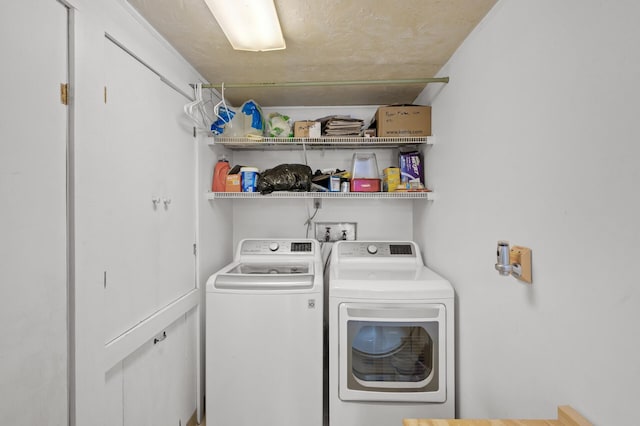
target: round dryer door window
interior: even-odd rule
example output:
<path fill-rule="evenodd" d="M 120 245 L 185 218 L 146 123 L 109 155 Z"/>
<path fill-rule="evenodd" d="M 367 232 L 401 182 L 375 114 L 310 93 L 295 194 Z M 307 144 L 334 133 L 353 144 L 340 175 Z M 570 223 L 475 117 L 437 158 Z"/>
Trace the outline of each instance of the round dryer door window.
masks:
<path fill-rule="evenodd" d="M 389 400 L 426 400 L 435 401 L 444 397 L 445 387 L 444 375 L 446 370 L 445 341 L 445 306 L 438 304 L 401 305 L 397 304 L 375 305 L 352 303 L 343 303 L 339 309 L 339 377 L 340 398 L 344 400 L 377 400 L 383 396 Z"/>
<path fill-rule="evenodd" d="M 418 325 L 405 325 L 401 326 L 379 323 L 372 325 L 368 322 L 352 321 L 350 325 L 353 338 L 351 358 L 352 372 L 355 378 L 362 382 L 402 382 L 423 383 L 430 375 L 433 370 L 433 341 L 426 329 Z"/>

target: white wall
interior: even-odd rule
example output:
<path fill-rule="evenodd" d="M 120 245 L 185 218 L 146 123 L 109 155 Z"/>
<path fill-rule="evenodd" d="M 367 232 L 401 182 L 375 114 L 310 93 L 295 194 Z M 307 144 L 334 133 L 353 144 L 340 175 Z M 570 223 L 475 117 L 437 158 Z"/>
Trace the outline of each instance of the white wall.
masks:
<path fill-rule="evenodd" d="M 208 146 L 209 138 L 204 135 L 198 135 L 198 168 L 197 173 L 198 179 L 197 192 L 196 196 L 198 200 L 198 258 L 198 273 L 197 277 L 199 286 L 203 289 L 200 310 L 200 361 L 202 375 L 198 378 L 201 395 L 205 394 L 205 385 L 204 380 L 206 368 L 205 361 L 205 341 L 206 325 L 205 316 L 206 284 L 208 277 L 231 261 L 234 248 L 233 241 L 232 210 L 232 203 L 212 201 L 206 200 L 205 194 L 211 191 L 213 168 L 219 157 L 225 154 L 223 148 L 212 149 Z M 202 407 L 204 407 L 204 403 L 201 399 Z"/>
<path fill-rule="evenodd" d="M 54 426 L 67 425 L 68 414 L 67 381 L 68 367 L 67 312 L 67 228 L 66 164 L 67 146 L 67 106 L 60 104 L 59 85 L 67 80 L 67 9 L 57 1 L 24 1 L 3 3 L 0 18 L 0 51 L 2 55 L 2 77 L 0 81 L 0 259 L 0 322 L 2 329 L 0 344 L 0 424 L 17 426 L 43 424 Z"/>
<path fill-rule="evenodd" d="M 638 196 L 640 145 L 637 141 L 638 101 L 640 97 L 639 3 L 633 0 L 603 1 L 501 0 L 440 72 L 451 77 L 449 85 L 429 88 L 416 101 L 433 105 L 433 124 L 438 143 L 427 153 L 427 182 L 440 197 L 425 209 L 415 206 L 415 237 L 423 247 L 427 264 L 450 279 L 457 290 L 458 312 L 457 343 L 458 410 L 461 417 L 554 417 L 557 404 L 570 404 L 597 425 L 634 425 L 640 375 L 639 351 L 640 297 L 634 265 L 640 254 L 640 203 Z M 500 277 L 494 269 L 496 241 L 502 239 L 533 248 L 533 285 L 522 284 L 511 277 Z"/>

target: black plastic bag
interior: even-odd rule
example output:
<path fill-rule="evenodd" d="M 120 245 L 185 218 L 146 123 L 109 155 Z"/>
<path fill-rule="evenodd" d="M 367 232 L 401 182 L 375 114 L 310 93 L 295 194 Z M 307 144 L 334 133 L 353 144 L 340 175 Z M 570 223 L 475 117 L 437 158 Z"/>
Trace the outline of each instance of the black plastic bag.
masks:
<path fill-rule="evenodd" d="M 309 166 L 301 164 L 282 164 L 262 172 L 258 178 L 257 189 L 261 194 L 268 194 L 277 191 L 295 191 L 306 192 L 310 191 L 312 170 Z"/>

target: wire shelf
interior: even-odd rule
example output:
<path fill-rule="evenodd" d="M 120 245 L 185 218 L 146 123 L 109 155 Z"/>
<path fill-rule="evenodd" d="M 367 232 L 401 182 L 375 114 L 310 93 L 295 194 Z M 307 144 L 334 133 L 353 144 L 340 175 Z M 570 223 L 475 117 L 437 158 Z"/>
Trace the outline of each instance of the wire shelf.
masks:
<path fill-rule="evenodd" d="M 332 137 L 310 138 L 272 138 L 264 137 L 259 139 L 255 139 L 240 137 L 234 137 L 214 136 L 208 145 L 221 145 L 233 149 L 259 150 L 260 149 L 301 149 L 304 147 L 312 149 L 335 148 L 359 148 L 363 147 L 376 148 L 395 148 L 400 146 L 413 145 L 431 145 L 435 143 L 435 136 L 417 137 L 373 137 L 369 138 L 361 137 Z"/>
<path fill-rule="evenodd" d="M 211 200 L 218 199 L 289 199 L 293 198 L 306 199 L 316 199 L 320 198 L 327 199 L 409 199 L 435 200 L 435 196 L 433 192 L 416 191 L 398 192 L 296 192 L 279 191 L 264 195 L 259 193 L 241 192 L 211 192 L 207 193 L 207 199 Z"/>

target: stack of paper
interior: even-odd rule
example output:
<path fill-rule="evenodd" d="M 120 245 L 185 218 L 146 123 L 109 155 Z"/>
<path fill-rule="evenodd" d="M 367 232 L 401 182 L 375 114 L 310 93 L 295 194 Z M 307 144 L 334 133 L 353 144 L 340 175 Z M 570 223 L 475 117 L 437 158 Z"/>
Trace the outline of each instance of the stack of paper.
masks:
<path fill-rule="evenodd" d="M 334 115 L 321 118 L 316 120 L 321 122 L 322 134 L 328 136 L 357 136 L 361 135 L 363 124 L 363 120 L 352 118 L 349 116 L 340 116 Z"/>

